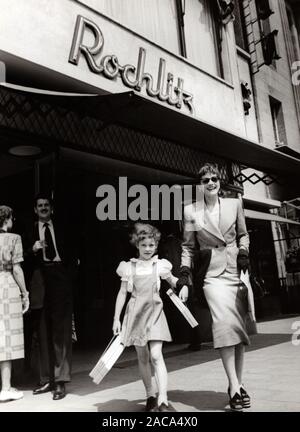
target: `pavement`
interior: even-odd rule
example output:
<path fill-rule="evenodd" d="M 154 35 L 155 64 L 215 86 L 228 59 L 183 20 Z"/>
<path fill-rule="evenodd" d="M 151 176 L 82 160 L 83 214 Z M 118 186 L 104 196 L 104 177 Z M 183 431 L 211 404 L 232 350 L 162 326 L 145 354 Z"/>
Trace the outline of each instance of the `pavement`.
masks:
<path fill-rule="evenodd" d="M 139 374 L 134 348 L 127 348 L 113 368 L 98 386 L 94 384 L 88 374 L 97 362 L 101 352 L 90 352 L 74 349 L 72 382 L 67 385 L 67 394 L 64 399 L 53 402 L 51 392 L 34 397 L 31 392 L 35 382 L 19 384 L 18 388 L 24 390 L 24 398 L 18 401 L 0 403 L 0 412 L 138 412 L 144 410 L 145 399 L 144 390 Z M 252 406 L 244 412 L 300 412 L 300 314 L 258 323 L 259 334 L 251 337 L 252 344 L 246 350 L 244 373 L 244 383 L 252 399 Z M 167 344 L 163 350 L 168 371 L 169 389 L 168 393 L 170 405 L 175 412 L 221 412 L 228 411 L 227 381 L 218 352 L 214 350 L 211 343 L 204 343 L 200 351 L 189 351 L 186 344 Z"/>

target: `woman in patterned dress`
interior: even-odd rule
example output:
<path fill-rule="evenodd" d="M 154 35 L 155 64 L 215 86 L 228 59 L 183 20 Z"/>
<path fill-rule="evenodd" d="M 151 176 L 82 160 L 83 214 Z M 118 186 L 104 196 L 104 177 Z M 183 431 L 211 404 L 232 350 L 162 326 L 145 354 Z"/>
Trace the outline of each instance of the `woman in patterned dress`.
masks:
<path fill-rule="evenodd" d="M 28 310 L 29 306 L 29 299 L 25 284 L 23 272 L 20 264 L 23 260 L 21 237 L 16 234 L 10 233 L 13 223 L 13 212 L 11 208 L 6 206 L 0 206 L 0 364 L 2 388 L 0 394 L 0 402 L 19 399 L 23 397 L 23 392 L 11 387 L 11 374 L 12 360 L 24 357 L 23 319 L 22 314 Z"/>
<path fill-rule="evenodd" d="M 172 341 L 171 336 L 163 308 L 163 304 L 159 294 L 160 279 L 165 279 L 172 287 L 176 287 L 177 278 L 171 274 L 172 264 L 165 259 L 159 259 L 155 254 L 160 237 L 159 231 L 153 226 L 146 224 L 136 224 L 132 239 L 132 243 L 137 247 L 139 254 L 139 259 L 134 258 L 127 262 L 122 261 L 118 267 L 117 273 L 122 279 L 121 287 L 116 302 L 113 329 L 115 335 L 121 333 L 121 340 L 125 347 L 134 345 L 137 353 L 139 368 L 145 388 L 147 400 L 145 411 L 169 411 L 167 395 L 167 372 L 162 352 L 163 341 Z M 121 331 L 120 315 L 125 302 L 127 292 L 131 293 L 131 297 L 127 305 Z M 156 398 L 152 383 L 151 362 L 154 368 L 158 389 L 158 401 Z M 187 297 L 187 290 L 183 289 L 179 297 L 185 301 Z"/>

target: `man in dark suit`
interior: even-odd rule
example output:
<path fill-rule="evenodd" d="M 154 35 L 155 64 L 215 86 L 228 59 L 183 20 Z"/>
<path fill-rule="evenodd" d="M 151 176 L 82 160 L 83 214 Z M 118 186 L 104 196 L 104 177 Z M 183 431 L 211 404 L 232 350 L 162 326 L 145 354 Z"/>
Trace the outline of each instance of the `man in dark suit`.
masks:
<path fill-rule="evenodd" d="M 70 268 L 76 261 L 74 250 L 74 238 L 67 236 L 67 227 L 61 227 L 51 220 L 53 208 L 52 199 L 46 195 L 40 194 L 35 199 L 34 210 L 38 220 L 27 234 L 26 239 L 26 251 L 27 265 L 30 269 L 30 297 L 32 302 L 31 307 L 39 342 L 40 378 L 39 386 L 32 391 L 34 395 L 45 393 L 53 390 L 53 400 L 59 400 L 66 396 L 65 383 L 71 381 L 72 331 L 72 290 L 70 274 Z"/>

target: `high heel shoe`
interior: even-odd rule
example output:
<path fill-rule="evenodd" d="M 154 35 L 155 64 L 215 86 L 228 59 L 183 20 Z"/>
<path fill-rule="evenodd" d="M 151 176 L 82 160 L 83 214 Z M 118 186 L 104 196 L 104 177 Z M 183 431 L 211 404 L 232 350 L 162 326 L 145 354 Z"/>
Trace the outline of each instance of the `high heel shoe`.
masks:
<path fill-rule="evenodd" d="M 251 399 L 246 390 L 242 387 L 240 387 L 240 393 L 241 395 L 243 408 L 250 408 L 251 404 Z"/>
<path fill-rule="evenodd" d="M 230 407 L 232 410 L 239 411 L 243 409 L 243 403 L 241 395 L 236 392 L 232 398 L 230 395 L 230 390 L 228 387 L 229 403 Z"/>

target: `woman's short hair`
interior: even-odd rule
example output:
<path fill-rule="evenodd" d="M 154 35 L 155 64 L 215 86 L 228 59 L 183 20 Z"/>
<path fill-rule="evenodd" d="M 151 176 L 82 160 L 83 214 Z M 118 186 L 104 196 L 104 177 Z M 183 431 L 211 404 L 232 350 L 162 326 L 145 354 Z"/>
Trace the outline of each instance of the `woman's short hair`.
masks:
<path fill-rule="evenodd" d="M 159 230 L 155 227 L 149 224 L 141 223 L 135 223 L 133 231 L 130 235 L 130 243 L 135 246 L 137 247 L 140 242 L 146 239 L 153 239 L 157 247 L 161 237 L 161 234 Z"/>
<path fill-rule="evenodd" d="M 2 227 L 6 220 L 12 217 L 13 213 L 12 207 L 11 209 L 10 207 L 3 205 L 1 205 L 0 208 L 0 227 Z"/>
<path fill-rule="evenodd" d="M 200 182 L 202 178 L 202 177 L 207 174 L 211 174 L 216 175 L 220 180 L 220 172 L 218 168 L 218 165 L 213 163 L 205 163 L 200 169 L 198 173 L 198 177 Z"/>

